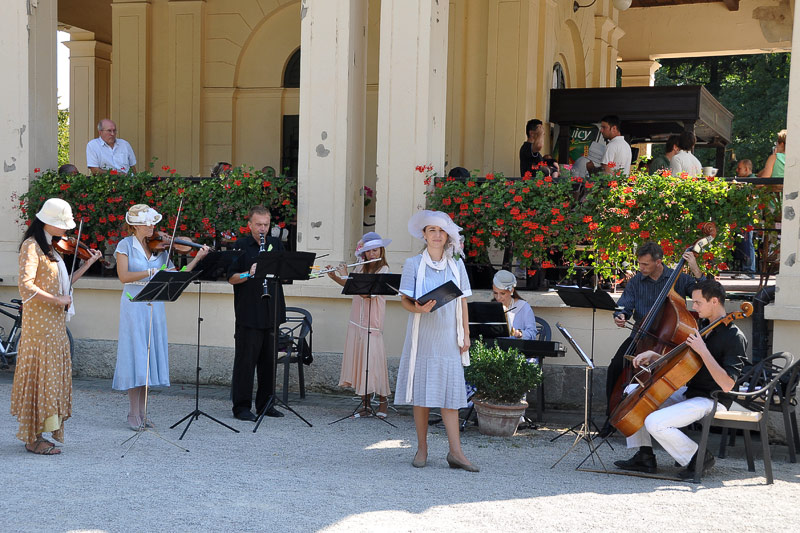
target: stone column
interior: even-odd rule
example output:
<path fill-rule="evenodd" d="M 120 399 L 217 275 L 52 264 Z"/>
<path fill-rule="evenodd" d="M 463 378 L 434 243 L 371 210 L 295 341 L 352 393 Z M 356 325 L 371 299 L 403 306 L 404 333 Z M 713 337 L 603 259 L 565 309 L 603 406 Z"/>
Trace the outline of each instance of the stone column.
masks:
<path fill-rule="evenodd" d="M 765 309 L 766 318 L 774 320 L 773 351 L 791 351 L 795 357 L 800 357 L 800 351 L 796 348 L 800 343 L 800 237 L 800 159 L 800 147 L 790 139 L 800 139 L 800 64 L 793 64 L 790 71 L 789 96 L 787 118 L 788 141 L 787 145 L 783 197 L 783 213 L 781 227 L 780 271 L 776 281 L 776 302 Z M 800 10 L 795 9 L 792 43 L 792 49 L 800 49 Z"/>
<path fill-rule="evenodd" d="M 57 167 L 57 121 L 56 60 L 57 0 L 40 0 L 36 2 L 4 2 L 0 22 L 0 70 L 5 76 L 0 88 L 0 141 L 2 165 L 0 169 L 0 227 L 4 228 L 0 240 L 0 275 L 6 282 L 15 283 L 18 271 L 17 250 L 22 232 L 19 222 L 19 211 L 14 208 L 20 195 L 27 192 L 29 179 L 33 178 L 36 168 L 47 169 Z"/>
<path fill-rule="evenodd" d="M 111 73 L 111 118 L 116 122 L 119 137 L 130 143 L 136 155 L 138 170 L 146 169 L 150 156 L 148 141 L 149 111 L 149 94 L 148 90 L 150 67 L 151 0 L 114 0 L 112 6 L 112 37 L 114 52 Z"/>
<path fill-rule="evenodd" d="M 363 199 L 360 192 L 364 182 L 365 115 L 366 103 L 366 57 L 367 0 L 303 0 L 301 7 L 301 70 L 298 171 L 298 249 L 331 255 L 326 261 L 334 262 L 350 258 L 362 233 Z"/>
<path fill-rule="evenodd" d="M 63 43 L 70 49 L 70 162 L 78 167 L 80 171 L 87 172 L 86 155 L 86 145 L 88 141 L 98 136 L 97 125 L 100 120 L 110 116 L 110 93 L 111 45 L 97 40 L 92 32 L 76 32 L 70 34 L 70 41 Z"/>
<path fill-rule="evenodd" d="M 202 162 L 202 113 L 201 100 L 202 82 L 205 0 L 170 0 L 168 7 L 169 19 L 169 71 L 167 121 L 167 164 L 176 168 L 184 175 L 200 175 Z"/>
<path fill-rule="evenodd" d="M 647 60 L 628 60 L 618 61 L 617 64 L 620 68 L 622 72 L 622 87 L 629 87 L 654 86 L 654 75 L 661 65 L 656 60 Z"/>
<path fill-rule="evenodd" d="M 379 81 L 376 205 L 376 230 L 381 236 L 394 239 L 387 252 L 393 271 L 397 271 L 405 258 L 417 252 L 420 246 L 407 232 L 407 222 L 412 214 L 425 207 L 423 176 L 414 170 L 417 165 L 431 164 L 441 176 L 444 170 L 448 16 L 449 3 L 437 0 L 382 0 Z"/>

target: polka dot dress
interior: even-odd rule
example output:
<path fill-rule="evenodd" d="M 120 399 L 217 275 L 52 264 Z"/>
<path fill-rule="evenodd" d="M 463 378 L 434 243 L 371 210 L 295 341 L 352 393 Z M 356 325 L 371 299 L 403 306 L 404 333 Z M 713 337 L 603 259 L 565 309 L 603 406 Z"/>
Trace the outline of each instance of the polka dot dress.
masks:
<path fill-rule="evenodd" d="M 60 294 L 57 263 L 48 259 L 32 237 L 23 242 L 19 258 L 19 288 L 24 307 L 21 335 L 11 397 L 11 414 L 17 417 L 19 422 L 18 438 L 28 444 L 33 443 L 40 432 L 51 432 L 55 440 L 63 442 L 63 422 L 71 416 L 72 371 L 66 327 L 65 312 L 63 306 L 43 302 L 33 298 L 38 288 L 51 294 Z"/>

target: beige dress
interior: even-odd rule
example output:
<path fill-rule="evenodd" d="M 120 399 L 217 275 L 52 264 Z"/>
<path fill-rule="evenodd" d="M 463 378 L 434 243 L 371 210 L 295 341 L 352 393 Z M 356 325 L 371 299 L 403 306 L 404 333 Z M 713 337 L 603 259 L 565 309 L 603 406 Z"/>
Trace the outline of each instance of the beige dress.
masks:
<path fill-rule="evenodd" d="M 353 388 L 359 396 L 375 392 L 380 396 L 390 396 L 390 391 L 386 358 L 382 332 L 385 313 L 386 296 L 376 296 L 370 299 L 365 299 L 360 296 L 353 296 L 351 311 L 342 363 L 339 386 Z M 368 384 L 366 375 L 367 365 L 367 348 L 368 318 L 370 335 L 369 344 L 369 373 Z M 381 274 L 389 272 L 388 266 L 384 266 L 375 273 Z M 360 265 L 355 272 L 361 272 Z"/>
<path fill-rule="evenodd" d="M 63 307 L 33 299 L 37 287 L 51 294 L 60 294 L 57 262 L 49 260 L 34 239 L 30 238 L 23 242 L 19 258 L 19 288 L 23 304 L 23 320 L 11 398 L 11 414 L 17 417 L 19 422 L 18 438 L 28 444 L 33 443 L 40 432 L 51 432 L 55 440 L 63 442 L 63 422 L 71 416 L 72 370 L 66 326 L 65 311 Z"/>

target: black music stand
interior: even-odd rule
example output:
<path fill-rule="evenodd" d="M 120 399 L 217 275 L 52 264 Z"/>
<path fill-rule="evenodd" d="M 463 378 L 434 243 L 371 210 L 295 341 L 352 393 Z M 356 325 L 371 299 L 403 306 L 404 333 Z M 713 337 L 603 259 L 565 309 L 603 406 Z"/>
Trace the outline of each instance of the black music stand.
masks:
<path fill-rule="evenodd" d="M 367 323 L 368 323 L 367 334 L 365 376 L 365 397 L 367 392 L 369 373 L 369 347 L 371 332 L 371 305 L 373 296 L 382 295 L 392 295 L 397 294 L 393 286 L 399 286 L 401 278 L 400 274 L 351 273 L 348 278 L 343 289 L 342 294 L 350 295 L 369 296 Z M 364 408 L 366 416 L 377 418 L 395 428 L 397 427 L 383 417 L 378 417 L 370 401 L 365 403 Z M 330 425 L 354 416 L 363 404 L 359 403 L 352 413 L 329 423 Z"/>
<path fill-rule="evenodd" d="M 178 440 L 182 440 L 194 420 L 198 420 L 201 415 L 223 426 L 236 433 L 240 433 L 238 430 L 222 422 L 199 409 L 199 375 L 201 370 L 200 363 L 200 341 L 201 323 L 204 319 L 200 316 L 201 312 L 201 300 L 202 284 L 201 279 L 207 279 L 207 270 L 200 270 L 200 266 L 204 266 L 212 272 L 221 270 L 226 273 L 229 264 L 244 252 L 237 250 L 233 251 L 212 251 L 197 265 L 194 271 L 198 273 L 198 278 L 194 283 L 198 285 L 198 305 L 197 328 L 196 374 L 196 380 L 195 409 L 170 427 L 172 430 L 187 419 L 189 420 Z M 216 276 L 212 278 L 216 280 Z"/>
<path fill-rule="evenodd" d="M 278 310 L 278 296 L 277 286 L 284 281 L 299 280 L 305 280 L 309 279 L 310 270 L 315 260 L 315 253 L 307 252 L 272 251 L 260 253 L 256 262 L 255 279 L 265 279 L 273 285 L 272 294 L 276 296 L 271 298 L 273 314 L 273 353 L 272 357 L 273 371 L 273 391 L 264 406 L 259 413 L 253 432 L 257 431 L 267 411 L 276 404 L 278 404 L 305 422 L 309 427 L 313 427 L 311 423 L 277 397 L 275 389 L 277 377 L 277 364 L 279 331 Z"/>
<path fill-rule="evenodd" d="M 607 292 L 600 290 L 586 287 L 564 286 L 557 286 L 556 288 L 559 296 L 566 305 L 571 307 L 588 308 L 592 309 L 592 331 L 590 357 L 592 364 L 594 359 L 595 323 L 595 317 L 597 309 L 615 311 L 617 306 L 613 299 Z M 599 429 L 592 419 L 592 409 L 593 389 L 591 380 L 590 379 L 588 394 L 588 422 L 599 434 Z M 551 442 L 571 432 L 575 432 L 575 428 L 579 427 L 581 423 L 575 425 L 553 438 Z"/>
<path fill-rule="evenodd" d="M 492 339 L 500 337 L 509 337 L 510 335 L 508 320 L 502 304 L 498 302 L 467 302 L 468 309 L 470 332 L 470 337 L 473 338 L 483 337 L 485 339 Z"/>
<path fill-rule="evenodd" d="M 151 349 L 153 312 L 152 302 L 172 302 L 176 301 L 188 285 L 199 276 L 199 272 L 189 271 L 175 271 L 159 270 L 131 301 L 146 303 L 150 308 L 150 321 L 148 334 L 146 376 L 145 383 L 145 410 L 140 427 L 136 433 L 121 443 L 123 445 L 127 442 L 133 440 L 121 457 L 124 457 L 144 432 L 151 432 L 159 438 L 186 452 L 190 451 L 165 438 L 152 428 L 146 427 L 149 386 L 150 355 Z"/>

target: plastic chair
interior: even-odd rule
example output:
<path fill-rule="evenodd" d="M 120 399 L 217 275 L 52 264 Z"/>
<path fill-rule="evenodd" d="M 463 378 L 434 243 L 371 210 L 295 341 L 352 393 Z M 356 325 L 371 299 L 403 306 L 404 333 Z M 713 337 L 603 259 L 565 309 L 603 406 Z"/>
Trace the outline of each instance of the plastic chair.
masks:
<path fill-rule="evenodd" d="M 551 328 L 545 320 L 538 316 L 535 316 L 535 321 L 537 325 L 537 333 L 536 340 L 545 341 L 551 341 Z"/>
<path fill-rule="evenodd" d="M 730 392 L 716 391 L 711 394 L 714 401 L 713 409 L 702 421 L 702 434 L 696 457 L 702 458 L 696 462 L 693 482 L 699 483 L 702 475 L 703 461 L 707 447 L 710 426 L 743 430 L 748 471 L 755 472 L 750 431 L 759 431 L 767 484 L 773 484 L 773 474 L 767 428 L 767 423 L 769 412 L 769 403 L 782 376 L 788 372 L 794 361 L 793 355 L 787 352 L 780 352 L 767 357 L 752 367 L 741 376 Z M 744 407 L 748 411 L 738 411 L 726 410 L 717 412 L 718 399 L 726 397 Z M 724 433 L 721 438 L 724 445 L 725 437 Z"/>
<path fill-rule="evenodd" d="M 312 323 L 312 316 L 310 312 L 304 309 L 296 307 L 286 307 L 286 321 L 279 327 L 279 350 L 284 353 L 278 357 L 278 363 L 284 365 L 283 388 L 282 395 L 284 404 L 288 402 L 290 367 L 292 363 L 297 363 L 300 394 L 300 398 L 305 398 L 304 365 L 304 360 L 312 354 L 312 340 L 313 336 Z"/>

